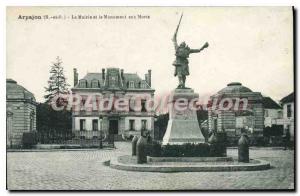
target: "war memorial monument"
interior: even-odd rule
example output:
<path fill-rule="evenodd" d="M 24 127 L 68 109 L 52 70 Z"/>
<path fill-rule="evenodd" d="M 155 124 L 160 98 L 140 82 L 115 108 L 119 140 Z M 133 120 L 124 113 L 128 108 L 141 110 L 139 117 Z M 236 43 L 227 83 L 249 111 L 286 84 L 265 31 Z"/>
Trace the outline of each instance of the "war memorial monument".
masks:
<path fill-rule="evenodd" d="M 207 42 L 199 49 L 190 49 L 188 45 L 184 41 L 178 46 L 177 39 L 177 35 L 179 27 L 182 18 L 182 14 L 173 38 L 172 40 L 174 44 L 176 53 L 175 51 L 176 58 L 173 64 L 175 67 L 175 71 L 174 76 L 178 77 L 179 84 L 177 88 L 171 92 L 171 98 L 168 105 L 169 111 L 169 120 L 167 130 L 164 136 L 163 141 L 163 145 L 170 144 L 174 144 L 195 143 L 204 142 L 205 138 L 202 134 L 197 120 L 196 111 L 190 108 L 191 104 L 196 104 L 190 102 L 197 99 L 198 99 L 199 95 L 192 89 L 185 86 L 186 78 L 189 74 L 189 63 L 188 59 L 190 54 L 194 53 L 198 53 L 209 46 Z M 173 104 L 181 105 L 182 103 L 183 107 L 181 108 L 177 107 Z"/>
<path fill-rule="evenodd" d="M 190 108 L 200 96 L 191 88 L 185 86 L 186 78 L 189 74 L 189 63 L 188 58 L 191 53 L 199 53 L 210 45 L 206 42 L 200 49 L 191 49 L 184 41 L 178 46 L 177 39 L 177 35 L 182 16 L 182 14 L 172 40 L 174 44 L 176 53 L 175 54 L 176 58 L 173 64 L 175 68 L 174 76 L 177 76 L 179 83 L 176 89 L 172 91 L 168 105 L 169 115 L 169 119 L 166 131 L 162 142 L 155 141 L 149 142 L 149 133 L 143 131 L 140 137 L 135 136 L 132 141 L 132 155 L 127 155 L 113 158 L 105 163 L 113 168 L 122 170 L 146 172 L 176 172 L 227 171 L 245 171 L 264 170 L 270 168 L 270 163 L 263 160 L 249 159 L 249 142 L 246 133 L 241 134 L 238 144 L 238 153 L 237 157 L 228 157 L 226 151 L 226 141 L 215 132 L 209 137 L 208 142 L 206 142 L 199 126 L 195 109 Z"/>

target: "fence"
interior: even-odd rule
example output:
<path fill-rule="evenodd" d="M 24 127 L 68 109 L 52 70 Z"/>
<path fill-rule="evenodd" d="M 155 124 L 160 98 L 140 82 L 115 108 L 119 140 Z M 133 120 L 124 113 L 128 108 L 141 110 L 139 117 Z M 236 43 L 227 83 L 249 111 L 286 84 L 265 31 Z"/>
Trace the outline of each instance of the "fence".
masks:
<path fill-rule="evenodd" d="M 41 144 L 53 144 L 66 145 L 64 146 L 71 145 L 78 145 L 81 147 L 100 147 L 98 148 L 107 147 L 114 147 L 114 135 L 109 135 L 105 134 L 105 131 L 81 131 L 77 130 L 73 131 L 69 130 L 65 131 L 58 131 L 53 130 L 49 131 L 40 131 L 35 133 L 35 135 L 36 143 Z"/>

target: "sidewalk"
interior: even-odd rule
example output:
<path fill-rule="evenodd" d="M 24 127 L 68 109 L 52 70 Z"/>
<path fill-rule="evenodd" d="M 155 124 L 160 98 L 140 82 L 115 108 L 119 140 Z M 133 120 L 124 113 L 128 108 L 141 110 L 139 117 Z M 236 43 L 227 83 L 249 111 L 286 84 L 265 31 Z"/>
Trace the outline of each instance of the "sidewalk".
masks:
<path fill-rule="evenodd" d="M 249 149 L 256 150 L 264 149 L 265 150 L 284 150 L 284 147 L 262 147 L 264 146 L 260 147 L 254 146 L 250 146 Z M 238 147 L 236 146 L 234 147 L 227 147 L 227 149 L 238 149 Z"/>
<path fill-rule="evenodd" d="M 107 150 L 113 150 L 117 148 L 106 147 L 108 148 L 101 148 L 103 149 L 97 148 L 86 148 L 70 149 L 7 149 L 6 152 L 50 152 L 67 151 L 90 151 Z"/>

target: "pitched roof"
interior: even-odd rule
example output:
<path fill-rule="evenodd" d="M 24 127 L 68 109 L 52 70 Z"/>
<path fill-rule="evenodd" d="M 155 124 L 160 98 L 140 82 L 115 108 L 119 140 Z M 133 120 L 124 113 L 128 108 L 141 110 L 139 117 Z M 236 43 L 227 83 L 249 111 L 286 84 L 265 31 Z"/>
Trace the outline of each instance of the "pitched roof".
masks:
<path fill-rule="evenodd" d="M 136 73 L 123 73 L 123 77 L 122 79 L 119 70 L 120 69 L 115 68 L 113 68 L 115 72 L 116 70 L 118 71 L 118 75 L 119 81 L 123 83 L 123 88 L 127 88 L 128 82 L 133 80 L 135 88 L 136 87 L 138 87 L 140 82 L 145 82 L 146 86 L 146 89 L 151 89 L 151 88 L 147 82 L 139 77 Z M 100 88 L 103 88 L 105 85 L 105 80 L 103 80 L 102 73 L 87 73 L 83 78 L 79 80 L 86 80 L 87 83 L 86 88 L 92 88 L 92 81 L 94 80 L 99 81 L 100 85 Z M 108 69 L 105 74 L 105 77 L 107 77 L 110 72 Z M 73 88 L 80 88 L 80 84 L 78 81 L 78 84 Z"/>
<path fill-rule="evenodd" d="M 81 80 L 85 79 L 87 82 L 87 86 L 88 88 L 91 87 L 91 82 L 94 80 L 98 80 L 100 84 L 100 86 L 103 86 L 104 84 L 104 80 L 102 78 L 102 73 L 88 73 L 81 79 L 79 80 Z M 78 87 L 79 87 L 79 83 L 75 86 Z"/>
<path fill-rule="evenodd" d="M 294 92 L 291 93 L 285 97 L 280 100 L 281 103 L 285 103 L 294 102 Z"/>
<path fill-rule="evenodd" d="M 263 97 L 262 104 L 263 102 L 263 107 L 266 109 L 281 109 L 281 106 L 272 99 L 269 97 Z"/>

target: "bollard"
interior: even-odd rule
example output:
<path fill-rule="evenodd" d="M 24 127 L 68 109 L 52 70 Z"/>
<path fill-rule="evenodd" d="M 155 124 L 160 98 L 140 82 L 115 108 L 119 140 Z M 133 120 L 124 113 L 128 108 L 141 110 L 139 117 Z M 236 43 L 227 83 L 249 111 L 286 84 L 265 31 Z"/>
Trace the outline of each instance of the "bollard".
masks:
<path fill-rule="evenodd" d="M 209 137 L 208 142 L 208 143 L 213 144 L 213 143 L 217 143 L 217 138 L 215 133 L 211 133 L 213 134 Z"/>
<path fill-rule="evenodd" d="M 136 146 L 136 150 L 137 162 L 138 164 L 147 163 L 146 147 L 147 145 L 147 138 L 146 138 L 142 136 L 141 136 L 137 142 Z"/>
<path fill-rule="evenodd" d="M 209 137 L 208 142 L 210 145 L 210 156 L 217 156 L 217 138 L 215 134 L 216 133 L 211 133 L 213 134 Z"/>
<path fill-rule="evenodd" d="M 249 142 L 247 138 L 245 133 L 243 134 L 242 134 L 238 142 L 238 161 L 241 162 L 249 163 Z"/>
<path fill-rule="evenodd" d="M 138 138 L 139 140 L 138 136 L 134 136 L 132 140 L 132 156 L 136 156 L 136 149 Z"/>
<path fill-rule="evenodd" d="M 227 144 L 226 133 L 224 129 L 222 132 L 218 132 L 217 135 L 218 150 L 219 156 L 224 157 L 228 156 L 227 155 Z"/>

